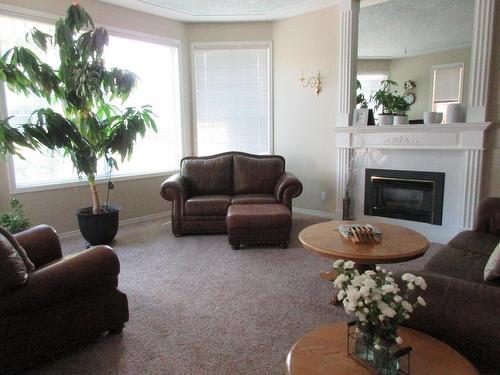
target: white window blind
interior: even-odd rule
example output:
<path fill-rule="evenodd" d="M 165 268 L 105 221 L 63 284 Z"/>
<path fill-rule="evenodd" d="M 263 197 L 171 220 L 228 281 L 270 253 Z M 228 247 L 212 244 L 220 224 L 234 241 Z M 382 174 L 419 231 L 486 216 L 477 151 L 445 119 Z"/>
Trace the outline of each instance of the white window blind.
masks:
<path fill-rule="evenodd" d="M 460 102 L 462 94 L 463 66 L 462 64 L 449 65 L 433 67 L 433 102 Z"/>
<path fill-rule="evenodd" d="M 271 93 L 270 49 L 268 45 L 261 46 L 230 46 L 216 47 L 194 46 L 194 62 L 197 132 L 197 154 L 206 155 L 235 150 L 258 154 L 271 153 L 271 107 L 270 103 Z"/>
<path fill-rule="evenodd" d="M 113 176 L 128 176 L 172 171 L 178 168 L 178 162 L 182 154 L 178 47 L 112 35 L 104 56 L 107 67 L 117 67 L 134 72 L 139 78 L 138 86 L 126 102 L 124 106 L 139 106 L 147 104 L 151 105 L 156 116 L 158 132 L 148 131 L 144 139 L 138 138 L 131 161 L 120 162 L 120 171 L 113 171 Z M 78 177 L 69 158 L 65 158 L 58 154 L 51 153 L 41 154 L 37 151 L 22 150 L 25 160 L 13 156 L 10 166 L 15 182 L 15 188 L 22 189 L 77 181 Z M 33 26 L 52 35 L 54 26 L 49 24 L 21 18 L 0 15 L 0 51 L 4 51 L 16 45 L 26 45 L 25 35 Z M 34 110 L 48 105 L 44 100 L 33 96 L 16 95 L 5 87 L 4 91 L 6 106 L 1 116 L 15 116 L 13 123 L 20 124 L 27 121 Z M 54 48 L 49 51 L 47 60 L 55 67 L 58 62 L 58 53 Z M 99 164 L 99 177 L 104 177 L 108 169 L 103 159 Z M 55 105 L 53 109 L 62 113 L 62 107 Z M 38 53 L 43 54 L 36 47 L 28 45 Z M 121 102 L 116 103 L 120 108 Z"/>

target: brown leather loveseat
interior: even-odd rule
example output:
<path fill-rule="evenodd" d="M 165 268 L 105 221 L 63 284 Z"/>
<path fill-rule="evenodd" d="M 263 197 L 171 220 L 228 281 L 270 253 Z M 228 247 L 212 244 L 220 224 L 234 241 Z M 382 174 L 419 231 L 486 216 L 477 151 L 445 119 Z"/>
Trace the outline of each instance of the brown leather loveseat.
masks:
<path fill-rule="evenodd" d="M 291 209 L 291 200 L 302 192 L 302 184 L 294 175 L 285 171 L 285 161 L 283 157 L 275 155 L 271 156 L 254 155 L 240 152 L 229 152 L 205 157 L 186 157 L 181 160 L 180 173 L 174 175 L 167 179 L 161 186 L 161 196 L 172 203 L 172 231 L 177 237 L 184 234 L 219 233 L 227 233 L 226 216 L 229 206 L 235 204 L 265 204 L 280 203 Z"/>

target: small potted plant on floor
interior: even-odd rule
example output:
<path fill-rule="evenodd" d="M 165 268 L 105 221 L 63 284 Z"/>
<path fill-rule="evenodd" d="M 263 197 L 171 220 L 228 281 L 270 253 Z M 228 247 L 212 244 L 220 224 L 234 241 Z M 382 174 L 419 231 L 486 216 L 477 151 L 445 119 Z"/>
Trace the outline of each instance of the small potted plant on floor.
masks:
<path fill-rule="evenodd" d="M 10 118 L 0 119 L 0 155 L 15 154 L 22 158 L 22 148 L 30 148 L 41 152 L 56 151 L 70 158 L 78 175 L 85 175 L 90 187 L 92 206 L 78 210 L 77 214 L 82 235 L 92 245 L 103 244 L 112 242 L 118 230 L 118 206 L 101 205 L 96 185 L 97 165 L 103 158 L 111 168 L 118 168 L 118 163 L 114 156 L 119 155 L 122 160 L 130 158 L 137 136 L 143 136 L 148 129 L 157 130 L 150 106 L 121 109 L 117 107 L 116 99 L 124 103 L 136 85 L 137 77 L 131 72 L 117 68 L 106 69 L 102 52 L 108 43 L 108 34 L 105 28 L 95 26 L 91 16 L 79 5 L 75 3 L 68 8 L 67 15 L 56 22 L 54 35 L 49 35 L 35 28 L 26 36 L 38 49 L 38 54 L 25 47 L 15 47 L 7 51 L 0 59 L 0 82 L 6 82 L 9 89 L 17 93 L 36 96 L 46 100 L 46 107 L 37 109 L 26 123 L 19 125 L 10 125 Z M 53 67 L 41 60 L 52 44 L 59 53 L 58 67 Z M 62 111 L 56 111 L 51 104 L 61 105 Z"/>
<path fill-rule="evenodd" d="M 6 228 L 10 232 L 14 234 L 20 232 L 29 228 L 31 224 L 29 220 L 24 213 L 23 206 L 18 199 L 14 198 L 10 199 L 10 204 L 11 212 L 5 212 L 0 214 L 0 226 Z"/>
<path fill-rule="evenodd" d="M 370 100 L 372 99 L 375 104 L 375 110 L 382 109 L 381 113 L 378 114 L 379 125 L 392 125 L 394 116 L 394 100 L 395 96 L 392 92 L 390 88 L 398 86 L 396 82 L 391 80 L 382 80 L 381 83 L 381 87 L 378 91 L 374 93 Z"/>
<path fill-rule="evenodd" d="M 394 97 L 393 107 L 395 112 L 393 124 L 396 125 L 403 125 L 408 124 L 408 116 L 406 113 L 410 108 L 410 104 L 406 101 L 404 96 L 396 95 Z"/>

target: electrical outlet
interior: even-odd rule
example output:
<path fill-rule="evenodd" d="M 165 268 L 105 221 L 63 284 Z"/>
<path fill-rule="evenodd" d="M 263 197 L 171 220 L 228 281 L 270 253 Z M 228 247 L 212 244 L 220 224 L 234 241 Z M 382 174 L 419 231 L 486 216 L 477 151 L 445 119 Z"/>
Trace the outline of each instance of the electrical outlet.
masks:
<path fill-rule="evenodd" d="M 321 192 L 321 199 L 322 201 L 326 201 L 327 199 L 327 193 L 325 192 Z"/>

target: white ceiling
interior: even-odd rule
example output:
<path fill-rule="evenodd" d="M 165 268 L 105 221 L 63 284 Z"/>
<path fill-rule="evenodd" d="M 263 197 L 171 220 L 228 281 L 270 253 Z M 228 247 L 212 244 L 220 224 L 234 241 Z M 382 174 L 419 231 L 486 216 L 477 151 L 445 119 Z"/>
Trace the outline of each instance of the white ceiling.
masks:
<path fill-rule="evenodd" d="M 472 34 L 474 7 L 474 0 L 392 0 L 384 3 L 362 8 L 360 12 L 358 56 L 366 58 L 390 58 L 410 56 L 470 46 L 472 42 Z"/>
<path fill-rule="evenodd" d="M 337 4 L 339 0 L 228 0 L 100 0 L 102 1 L 178 20 L 192 22 L 223 21 L 249 21 L 272 20 L 289 17 Z"/>

